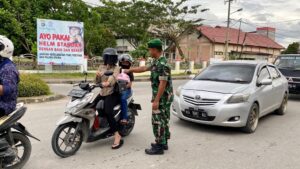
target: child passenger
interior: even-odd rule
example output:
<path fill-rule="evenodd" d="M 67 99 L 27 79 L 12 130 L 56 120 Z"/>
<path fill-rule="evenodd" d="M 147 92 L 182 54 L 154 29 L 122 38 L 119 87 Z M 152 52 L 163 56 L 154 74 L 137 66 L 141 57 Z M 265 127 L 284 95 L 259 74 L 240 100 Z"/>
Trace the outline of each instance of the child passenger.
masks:
<path fill-rule="evenodd" d="M 123 124 L 127 124 L 128 122 L 128 106 L 127 99 L 132 95 L 132 91 L 131 86 L 132 88 L 132 82 L 134 81 L 134 77 L 133 73 L 128 73 L 127 76 L 128 76 L 127 81 L 128 81 L 126 86 L 126 90 L 125 90 L 120 93 L 121 95 L 121 111 L 122 117 L 121 123 Z M 131 56 L 128 54 L 122 54 L 119 58 L 119 65 L 121 68 L 121 75 L 122 73 L 123 75 L 122 70 L 126 69 L 130 69 L 131 66 L 133 61 Z"/>

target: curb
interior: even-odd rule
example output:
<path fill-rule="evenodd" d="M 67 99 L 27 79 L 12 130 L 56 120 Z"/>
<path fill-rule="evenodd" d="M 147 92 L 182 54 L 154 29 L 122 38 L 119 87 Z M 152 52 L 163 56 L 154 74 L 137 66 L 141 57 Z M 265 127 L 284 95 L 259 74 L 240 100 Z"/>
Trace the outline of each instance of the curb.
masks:
<path fill-rule="evenodd" d="M 83 80 L 81 79 L 43 79 L 46 83 L 51 84 L 74 84 L 79 83 Z M 134 81 L 135 82 L 146 82 L 150 81 L 150 78 L 140 78 L 136 77 Z M 180 76 L 176 77 L 173 77 L 172 80 L 184 80 L 191 79 L 187 76 Z M 93 79 L 89 79 L 86 81 L 90 82 L 93 82 Z"/>
<path fill-rule="evenodd" d="M 18 104 L 20 102 L 26 103 L 24 104 L 37 103 L 41 103 L 46 102 L 59 100 L 65 97 L 66 97 L 66 96 L 58 94 L 53 94 L 55 95 L 46 96 L 30 97 L 22 97 L 17 99 Z"/>

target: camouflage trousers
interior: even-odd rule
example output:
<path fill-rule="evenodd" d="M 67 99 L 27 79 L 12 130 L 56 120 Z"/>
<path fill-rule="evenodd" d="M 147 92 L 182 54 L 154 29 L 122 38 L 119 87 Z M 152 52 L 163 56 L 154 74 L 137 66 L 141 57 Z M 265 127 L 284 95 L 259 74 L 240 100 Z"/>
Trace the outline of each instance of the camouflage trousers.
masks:
<path fill-rule="evenodd" d="M 168 103 L 160 103 L 159 108 L 157 111 L 153 111 L 152 114 L 152 125 L 153 131 L 155 138 L 156 143 L 165 145 L 170 138 L 169 122 L 170 122 L 170 110 L 171 102 L 166 102 Z"/>

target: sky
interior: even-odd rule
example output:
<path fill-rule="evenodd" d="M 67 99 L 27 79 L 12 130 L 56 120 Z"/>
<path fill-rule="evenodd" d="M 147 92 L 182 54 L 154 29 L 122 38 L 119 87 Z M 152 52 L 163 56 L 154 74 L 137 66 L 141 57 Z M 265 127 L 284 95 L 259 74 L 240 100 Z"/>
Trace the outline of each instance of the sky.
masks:
<path fill-rule="evenodd" d="M 255 31 L 257 26 L 258 27 L 268 26 L 276 28 L 276 41 L 282 45 L 286 47 L 293 42 L 300 42 L 300 5 L 299 0 L 235 0 L 232 4 L 232 12 L 240 8 L 243 8 L 243 11 L 231 14 L 231 18 L 235 20 L 231 21 L 231 27 L 238 28 L 239 24 L 236 20 L 242 19 L 243 23 L 242 23 L 241 27 L 243 31 Z M 218 25 L 222 26 L 226 26 L 227 12 L 228 5 L 224 3 L 224 0 L 189 0 L 188 4 L 202 4 L 201 8 L 209 8 L 209 11 L 192 16 L 188 16 L 188 19 L 195 18 L 201 18 L 205 19 L 202 24 L 214 26 Z M 100 4 L 98 0 L 83 0 L 89 3 L 96 4 Z"/>

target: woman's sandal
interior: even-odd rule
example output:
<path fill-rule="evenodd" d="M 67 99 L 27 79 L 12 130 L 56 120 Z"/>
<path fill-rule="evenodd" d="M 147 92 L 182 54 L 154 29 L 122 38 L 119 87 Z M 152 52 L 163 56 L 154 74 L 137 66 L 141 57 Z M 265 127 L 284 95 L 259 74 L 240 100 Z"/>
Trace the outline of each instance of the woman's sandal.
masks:
<path fill-rule="evenodd" d="M 117 146 L 116 144 L 112 145 L 112 149 L 117 149 L 121 148 L 124 143 L 124 140 L 121 139 L 119 144 Z"/>

